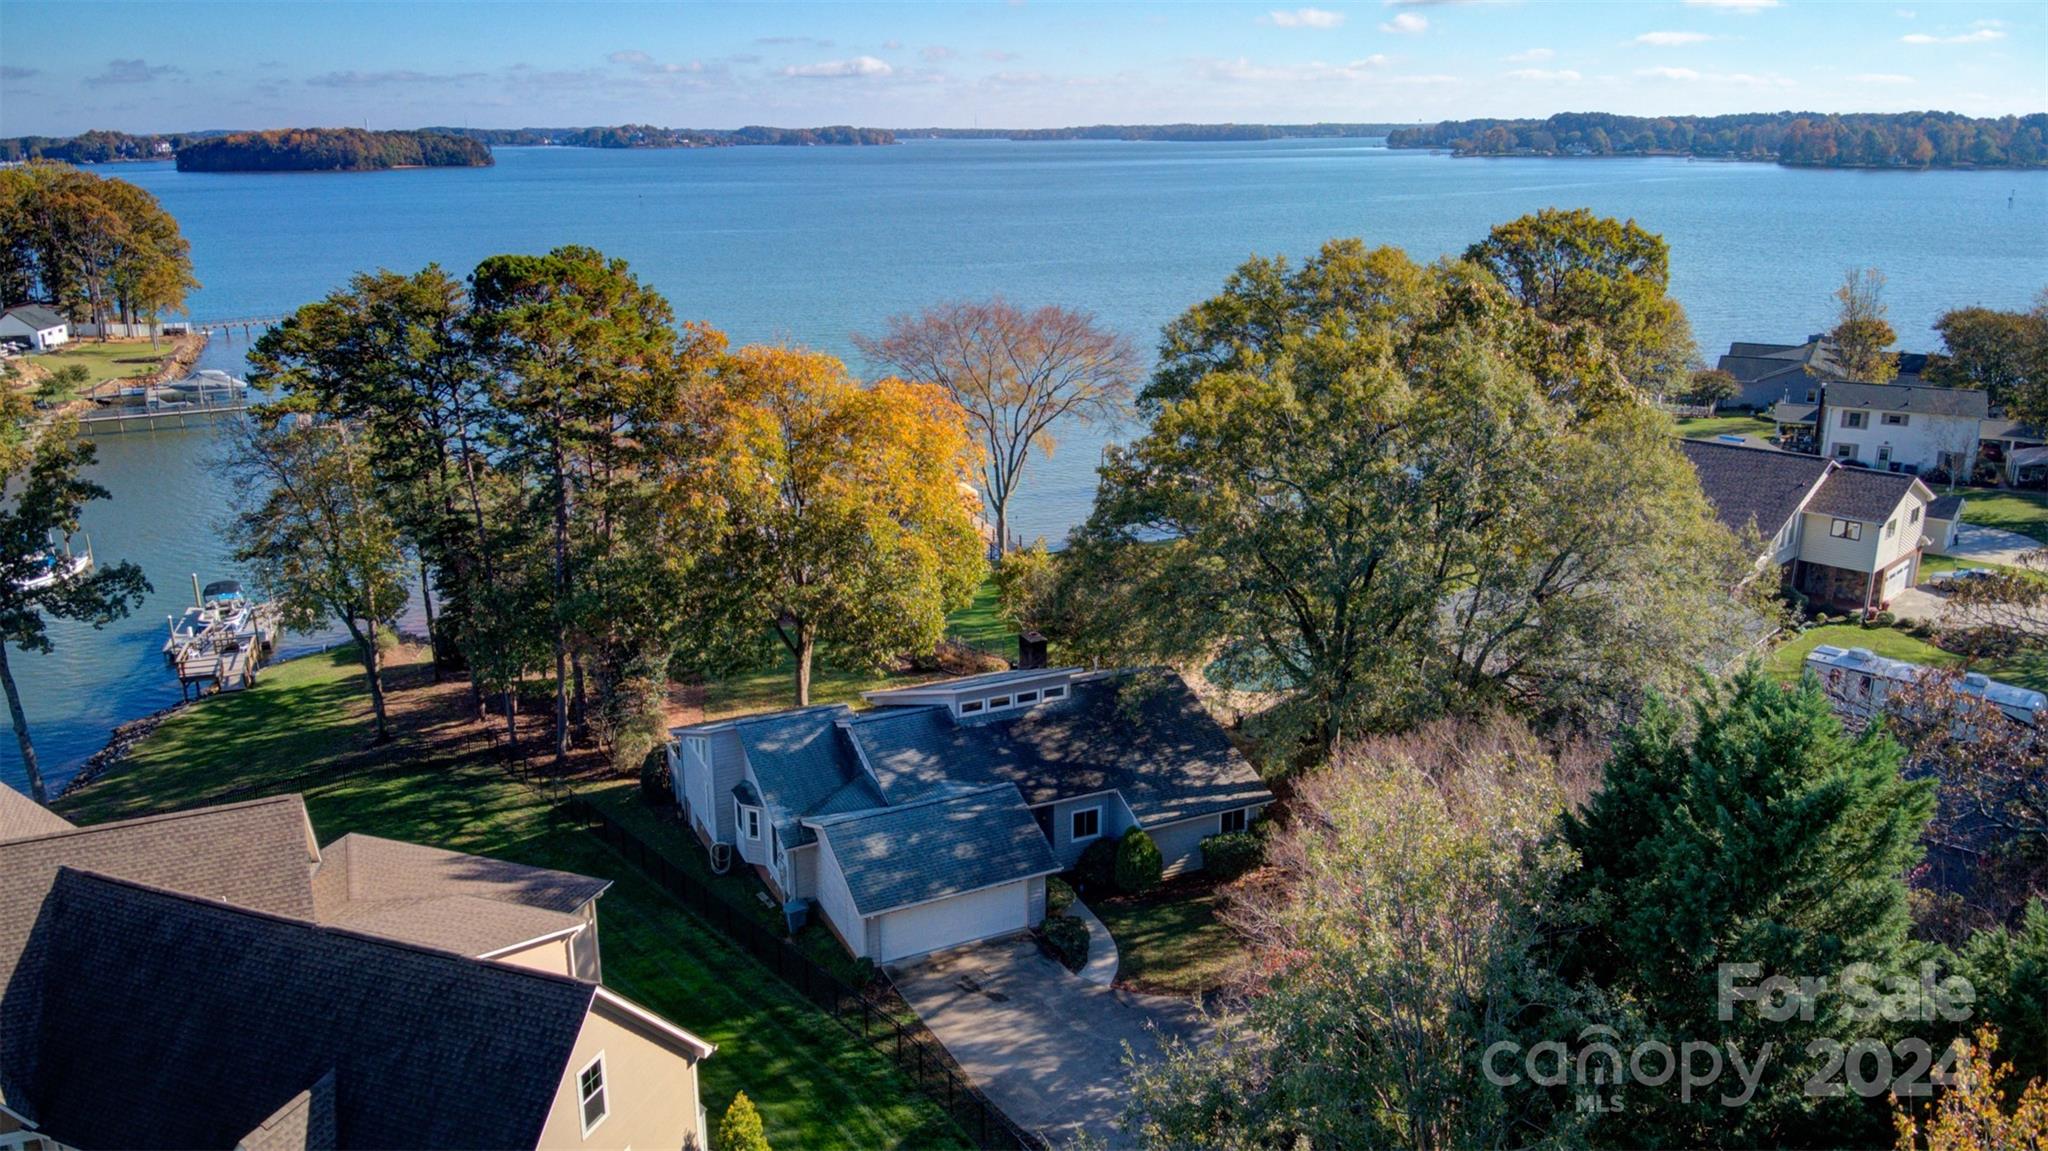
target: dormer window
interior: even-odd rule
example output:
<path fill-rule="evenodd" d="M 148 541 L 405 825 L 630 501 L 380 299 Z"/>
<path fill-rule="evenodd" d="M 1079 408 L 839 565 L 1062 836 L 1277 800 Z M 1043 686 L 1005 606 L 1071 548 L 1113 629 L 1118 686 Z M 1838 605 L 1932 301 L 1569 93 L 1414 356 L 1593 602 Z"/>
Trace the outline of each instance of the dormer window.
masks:
<path fill-rule="evenodd" d="M 737 819 L 744 837 L 751 841 L 758 841 L 761 837 L 761 809 L 742 804 L 737 806 Z"/>
<path fill-rule="evenodd" d="M 1045 701 L 1050 701 L 1065 698 L 1068 692 L 1066 685 L 1047 686 L 1043 691 L 1042 696 Z"/>
<path fill-rule="evenodd" d="M 1015 701 L 1016 706 L 1022 707 L 1034 703 L 1038 700 L 1038 692 L 1034 691 L 1021 691 L 1016 694 Z"/>

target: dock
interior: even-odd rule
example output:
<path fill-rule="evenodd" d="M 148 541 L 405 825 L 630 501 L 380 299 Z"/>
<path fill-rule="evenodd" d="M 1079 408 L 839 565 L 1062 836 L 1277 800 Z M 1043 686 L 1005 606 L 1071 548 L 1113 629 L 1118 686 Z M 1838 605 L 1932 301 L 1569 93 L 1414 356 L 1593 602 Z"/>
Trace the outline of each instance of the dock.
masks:
<path fill-rule="evenodd" d="M 85 431 L 111 431 L 150 430 L 162 425 L 179 427 L 204 424 L 250 410 L 251 389 L 246 386 L 222 389 L 182 390 L 167 386 L 150 386 L 137 404 L 104 403 L 77 416 L 79 427 Z M 165 399 L 165 394 L 190 398 Z"/>
<path fill-rule="evenodd" d="M 183 699 L 192 699 L 254 686 L 260 670 L 274 649 L 278 626 L 278 612 L 272 604 L 256 604 L 246 622 L 213 622 L 188 639 L 175 634 L 165 649 L 166 662 L 178 678 Z"/>

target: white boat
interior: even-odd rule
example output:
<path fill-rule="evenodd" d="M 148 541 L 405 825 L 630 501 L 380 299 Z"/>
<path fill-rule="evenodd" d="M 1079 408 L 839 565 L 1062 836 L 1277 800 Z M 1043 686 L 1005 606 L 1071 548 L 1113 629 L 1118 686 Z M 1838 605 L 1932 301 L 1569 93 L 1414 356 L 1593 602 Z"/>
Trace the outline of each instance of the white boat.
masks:
<path fill-rule="evenodd" d="M 53 586 L 61 581 L 80 575 L 91 569 L 93 562 L 90 551 L 76 555 L 53 548 L 46 549 L 31 558 L 36 567 L 29 576 L 15 581 L 15 586 L 22 591 L 35 591 Z"/>
<path fill-rule="evenodd" d="M 246 381 L 218 370 L 206 369 L 182 379 L 164 384 L 162 389 L 188 393 L 230 393 L 246 390 L 249 386 Z"/>
<path fill-rule="evenodd" d="M 163 647 L 166 660 L 175 663 L 180 654 L 195 643 L 249 638 L 256 634 L 255 609 L 236 580 L 218 580 L 200 588 L 194 575 L 195 605 L 170 621 L 170 633 Z"/>

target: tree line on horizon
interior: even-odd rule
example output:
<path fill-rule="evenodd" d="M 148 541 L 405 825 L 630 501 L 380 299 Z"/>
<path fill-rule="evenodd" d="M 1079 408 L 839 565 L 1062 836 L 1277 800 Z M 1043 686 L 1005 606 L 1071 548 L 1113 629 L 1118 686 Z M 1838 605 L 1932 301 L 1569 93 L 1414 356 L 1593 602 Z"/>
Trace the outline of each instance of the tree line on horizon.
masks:
<path fill-rule="evenodd" d="M 234 133 L 192 141 L 175 151 L 175 162 L 179 171 L 210 172 L 261 171 L 364 171 L 406 167 L 488 167 L 494 163 L 489 147 L 477 141 L 442 133 L 414 130 L 372 131 L 356 128 L 316 128 Z"/>
<path fill-rule="evenodd" d="M 1996 167 L 2034 168 L 2048 165 L 2048 113 L 1982 118 L 1930 111 L 1883 114 L 1757 113 L 1710 116 L 1640 117 L 1601 113 L 1565 113 L 1542 119 L 1476 119 L 1400 128 L 1387 136 L 1390 148 L 1449 148 L 1461 155 L 1544 155 L 1569 156 L 1678 155 L 1716 159 L 1773 161 L 1790 166 L 1903 168 Z"/>

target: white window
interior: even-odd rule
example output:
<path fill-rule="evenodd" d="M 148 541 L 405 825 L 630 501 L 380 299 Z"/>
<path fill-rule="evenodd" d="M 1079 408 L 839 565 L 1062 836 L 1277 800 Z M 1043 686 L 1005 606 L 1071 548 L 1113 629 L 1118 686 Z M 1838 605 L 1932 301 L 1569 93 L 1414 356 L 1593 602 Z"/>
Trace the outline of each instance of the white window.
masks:
<path fill-rule="evenodd" d="M 1921 517 L 1921 509 L 1916 507 L 1909 510 L 1909 524 L 1919 524 Z"/>
<path fill-rule="evenodd" d="M 1843 411 L 1840 426 L 1851 429 L 1860 429 L 1867 426 L 1867 413 L 1862 411 Z"/>
<path fill-rule="evenodd" d="M 1887 522 L 1885 529 L 1885 538 L 1890 539 L 1895 538 L 1897 533 L 1897 520 L 1894 519 Z"/>
<path fill-rule="evenodd" d="M 1042 694 L 1044 700 L 1049 701 L 1064 698 L 1067 694 L 1067 688 L 1063 685 L 1046 687 Z"/>
<path fill-rule="evenodd" d="M 1244 831 L 1247 825 L 1248 813 L 1247 809 L 1238 809 L 1222 813 L 1220 825 L 1221 833 L 1231 833 Z"/>
<path fill-rule="evenodd" d="M 1015 698 L 1016 705 L 1021 707 L 1036 702 L 1038 698 L 1038 692 L 1034 690 L 1018 692 Z"/>
<path fill-rule="evenodd" d="M 750 840 L 759 840 L 761 831 L 760 822 L 760 809 L 742 805 L 738 807 L 739 819 L 745 837 Z"/>
<path fill-rule="evenodd" d="M 1835 447 L 1835 457 L 1842 459 L 1854 459 L 1856 455 L 1856 445 L 1849 443 L 1837 443 Z"/>
<path fill-rule="evenodd" d="M 990 698 L 987 703 L 989 710 L 995 710 L 1007 708 L 1011 705 L 1011 698 L 1008 696 L 999 696 Z"/>
<path fill-rule="evenodd" d="M 1071 839 L 1076 842 L 1095 839 L 1101 835 L 1100 817 L 1102 809 L 1098 807 L 1091 807 L 1077 810 L 1071 813 Z"/>
<path fill-rule="evenodd" d="M 578 1073 L 577 1082 L 582 1124 L 582 1132 L 585 1138 L 607 1117 L 608 1107 L 604 1071 L 604 1057 L 601 1053 Z"/>
<path fill-rule="evenodd" d="M 1855 541 L 1860 540 L 1862 532 L 1862 522 L 1837 518 L 1831 520 L 1830 533 L 1832 537 Z"/>
<path fill-rule="evenodd" d="M 1889 413 L 1883 413 L 1882 422 L 1888 426 L 1906 426 L 1908 422 L 1908 415 L 1901 413 Z"/>
<path fill-rule="evenodd" d="M 959 713 L 965 715 L 978 713 L 982 711 L 984 707 L 983 701 L 964 701 L 959 704 Z"/>

